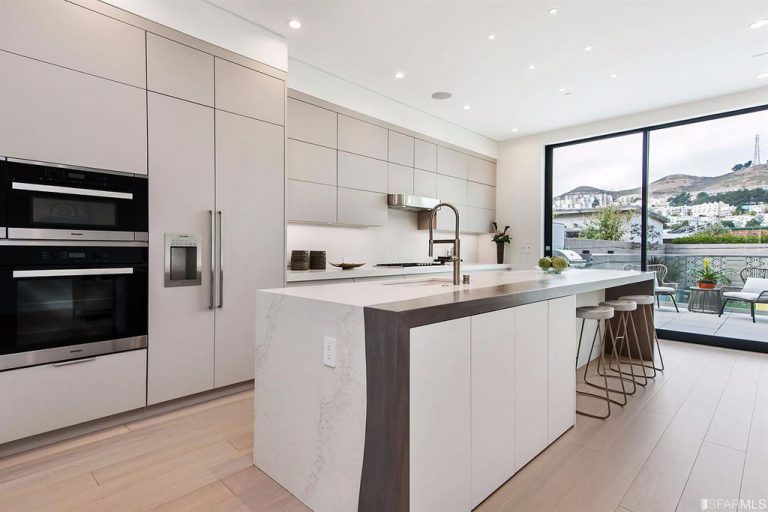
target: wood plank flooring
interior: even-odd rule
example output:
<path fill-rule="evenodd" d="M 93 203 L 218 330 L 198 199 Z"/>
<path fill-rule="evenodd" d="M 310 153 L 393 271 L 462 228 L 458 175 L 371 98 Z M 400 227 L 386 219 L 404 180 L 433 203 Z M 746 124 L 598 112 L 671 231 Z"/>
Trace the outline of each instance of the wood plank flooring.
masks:
<path fill-rule="evenodd" d="M 613 407 L 611 419 L 603 421 L 577 415 L 577 424 L 478 507 L 477 512 L 548 511 L 589 512 L 652 512 L 701 510 L 701 499 L 751 499 L 755 505 L 768 498 L 768 356 L 672 342 L 662 342 L 667 370 L 645 388 L 639 388 L 626 407 Z M 251 464 L 253 392 L 246 392 L 116 427 L 0 460 L 0 511 L 211 512 L 305 512 L 310 510 Z M 579 407 L 597 412 L 602 406 L 596 400 L 579 397 Z"/>

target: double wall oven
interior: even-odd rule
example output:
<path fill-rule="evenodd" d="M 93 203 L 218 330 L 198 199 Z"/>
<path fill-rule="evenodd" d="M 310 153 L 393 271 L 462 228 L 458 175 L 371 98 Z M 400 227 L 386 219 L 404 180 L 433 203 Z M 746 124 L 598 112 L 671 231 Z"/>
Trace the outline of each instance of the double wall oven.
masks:
<path fill-rule="evenodd" d="M 8 160 L 0 162 L 1 189 L 0 194 L 0 303 L 0 371 L 40 364 L 60 362 L 146 347 L 148 307 L 147 240 L 148 226 L 147 177 Z"/>

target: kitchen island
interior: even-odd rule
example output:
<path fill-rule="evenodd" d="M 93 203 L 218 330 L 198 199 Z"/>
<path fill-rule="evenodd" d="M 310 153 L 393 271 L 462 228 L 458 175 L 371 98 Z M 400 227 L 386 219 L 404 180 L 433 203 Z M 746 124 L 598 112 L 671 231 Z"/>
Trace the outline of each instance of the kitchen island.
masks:
<path fill-rule="evenodd" d="M 255 390 L 254 463 L 316 512 L 373 511 L 451 512 L 471 510 L 575 423 L 576 306 L 626 294 L 653 293 L 653 273 L 602 270 L 571 270 L 559 276 L 533 271 L 484 272 L 472 274 L 472 284 L 455 286 L 447 278 L 436 277 L 258 291 Z M 584 363 L 590 354 L 578 354 Z"/>

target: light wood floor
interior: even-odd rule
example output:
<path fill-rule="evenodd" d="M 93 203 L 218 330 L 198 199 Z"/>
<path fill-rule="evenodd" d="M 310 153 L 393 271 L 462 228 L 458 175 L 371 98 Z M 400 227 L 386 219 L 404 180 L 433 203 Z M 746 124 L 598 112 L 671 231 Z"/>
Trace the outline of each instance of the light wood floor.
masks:
<path fill-rule="evenodd" d="M 666 372 L 631 398 L 628 407 L 615 409 L 607 422 L 578 416 L 576 425 L 477 508 L 481 512 L 510 511 L 629 512 L 701 511 L 701 499 L 768 499 L 768 356 L 669 342 L 663 342 Z M 251 464 L 252 393 L 248 392 L 213 401 L 157 417 L 128 424 L 0 460 L 0 511 L 100 511 L 297 512 L 309 510 Z M 579 407 L 599 409 L 597 404 L 579 399 Z"/>

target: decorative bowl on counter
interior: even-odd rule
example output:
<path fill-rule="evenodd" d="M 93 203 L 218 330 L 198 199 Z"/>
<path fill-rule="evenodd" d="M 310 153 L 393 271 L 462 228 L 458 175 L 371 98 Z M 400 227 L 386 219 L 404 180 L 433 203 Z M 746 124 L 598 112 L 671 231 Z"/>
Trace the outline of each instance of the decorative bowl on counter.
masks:
<path fill-rule="evenodd" d="M 330 263 L 332 266 L 346 270 L 357 268 L 362 266 L 366 264 L 364 263 L 346 263 L 342 262 L 344 263 Z"/>

